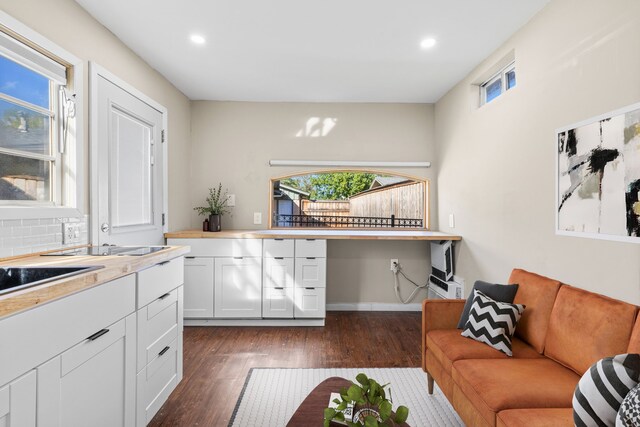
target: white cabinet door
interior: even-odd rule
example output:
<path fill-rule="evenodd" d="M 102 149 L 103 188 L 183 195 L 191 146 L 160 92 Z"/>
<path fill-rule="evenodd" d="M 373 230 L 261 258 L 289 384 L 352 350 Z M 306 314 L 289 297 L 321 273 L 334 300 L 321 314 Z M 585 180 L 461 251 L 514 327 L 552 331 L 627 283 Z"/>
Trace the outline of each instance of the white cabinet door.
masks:
<path fill-rule="evenodd" d="M 28 427 L 36 425 L 36 371 L 33 370 L 1 388 L 0 389 L 0 426 L 5 427 Z"/>
<path fill-rule="evenodd" d="M 294 318 L 324 318 L 326 314 L 325 288 L 304 288 L 296 287 L 294 291 L 295 293 L 295 299 Z"/>
<path fill-rule="evenodd" d="M 263 288 L 285 287 L 285 288 L 294 286 L 294 258 L 265 258 L 264 261 Z"/>
<path fill-rule="evenodd" d="M 90 427 L 135 426 L 136 378 L 136 315 L 132 314 L 127 317 L 97 332 L 80 343 L 37 368 L 38 381 L 37 394 L 38 407 L 37 411 L 39 427 L 53 426 L 60 427 Z"/>
<path fill-rule="evenodd" d="M 313 288 L 326 287 L 326 258 L 295 258 L 295 286 L 298 287 Z"/>
<path fill-rule="evenodd" d="M 265 287 L 263 290 L 263 318 L 293 318 L 294 312 L 294 287 Z"/>
<path fill-rule="evenodd" d="M 212 318 L 214 315 L 214 259 L 206 257 L 185 257 L 184 278 L 184 318 Z"/>
<path fill-rule="evenodd" d="M 237 257 L 239 258 L 215 258 L 215 277 L 214 314 L 216 318 L 262 318 L 262 312 L 262 262 L 261 258 Z"/>

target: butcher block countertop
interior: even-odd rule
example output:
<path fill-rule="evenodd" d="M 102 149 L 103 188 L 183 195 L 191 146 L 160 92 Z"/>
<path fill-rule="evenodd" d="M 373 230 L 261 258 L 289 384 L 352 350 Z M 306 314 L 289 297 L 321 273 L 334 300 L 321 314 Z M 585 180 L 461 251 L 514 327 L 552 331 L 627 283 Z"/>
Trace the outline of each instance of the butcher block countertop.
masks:
<path fill-rule="evenodd" d="M 253 238 L 260 239 L 269 238 L 298 239 L 337 239 L 360 240 L 461 240 L 461 236 L 435 231 L 405 230 L 401 231 L 393 230 L 336 230 L 314 229 L 273 229 L 269 230 L 226 230 L 218 232 L 205 232 L 197 230 L 188 230 L 166 233 L 164 238 L 171 239 L 169 238 L 177 239 L 184 238 L 188 239 L 211 238 L 233 239 L 234 238 Z"/>
<path fill-rule="evenodd" d="M 45 256 L 33 255 L 8 259 L 0 259 L 0 267 L 17 267 L 34 266 L 49 267 L 80 266 L 103 266 L 103 268 L 60 279 L 35 286 L 0 295 L 0 319 L 38 306 L 102 284 L 165 261 L 187 254 L 191 248 L 187 246 L 171 246 L 164 250 L 143 256 Z"/>

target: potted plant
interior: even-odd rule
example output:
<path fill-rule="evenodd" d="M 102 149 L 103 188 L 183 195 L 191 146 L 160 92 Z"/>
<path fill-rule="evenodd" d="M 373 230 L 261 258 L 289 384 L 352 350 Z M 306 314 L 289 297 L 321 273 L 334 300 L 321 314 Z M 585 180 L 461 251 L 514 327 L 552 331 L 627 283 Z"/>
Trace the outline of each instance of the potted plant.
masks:
<path fill-rule="evenodd" d="M 373 379 L 367 377 L 363 372 L 355 376 L 358 384 L 354 383 L 348 388 L 343 388 L 340 392 L 340 399 L 333 400 L 337 407 L 324 408 L 324 427 L 328 427 L 333 420 L 352 427 L 357 427 L 363 425 L 370 427 L 380 427 L 384 426 L 391 427 L 403 424 L 407 420 L 409 409 L 405 406 L 398 406 L 394 415 L 392 411 L 392 403 L 387 397 L 385 389 L 389 384 L 381 385 Z M 349 406 L 353 406 L 353 421 L 345 419 L 344 412 Z"/>
<path fill-rule="evenodd" d="M 222 191 L 222 186 L 221 182 L 217 188 L 209 188 L 209 194 L 205 201 L 207 205 L 193 208 L 199 213 L 197 214 L 204 216 L 209 215 L 209 231 L 213 231 L 216 232 L 221 230 L 221 216 L 226 213 L 230 212 L 227 205 L 228 201 L 228 197 L 227 190 Z"/>

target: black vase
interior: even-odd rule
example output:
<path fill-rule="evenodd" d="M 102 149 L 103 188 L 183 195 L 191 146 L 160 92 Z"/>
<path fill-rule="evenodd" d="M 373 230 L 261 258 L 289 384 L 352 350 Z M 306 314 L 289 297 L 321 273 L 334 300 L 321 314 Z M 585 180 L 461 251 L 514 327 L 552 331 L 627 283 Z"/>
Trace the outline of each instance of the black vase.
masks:
<path fill-rule="evenodd" d="M 212 232 L 217 232 L 221 231 L 221 215 L 217 214 L 213 214 L 209 216 L 209 231 Z"/>

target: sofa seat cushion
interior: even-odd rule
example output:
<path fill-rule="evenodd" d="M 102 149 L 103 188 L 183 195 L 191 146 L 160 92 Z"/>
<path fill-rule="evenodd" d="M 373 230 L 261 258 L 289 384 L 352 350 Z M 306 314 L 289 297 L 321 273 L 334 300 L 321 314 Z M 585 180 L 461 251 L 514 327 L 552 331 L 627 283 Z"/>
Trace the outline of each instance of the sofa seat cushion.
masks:
<path fill-rule="evenodd" d="M 497 427 L 573 427 L 574 425 L 571 408 L 542 408 L 538 409 L 512 409 L 499 412 L 497 416 Z"/>
<path fill-rule="evenodd" d="M 571 408 L 574 390 L 580 378 L 575 372 L 547 358 L 537 359 L 504 359 L 460 360 L 453 363 L 452 374 L 455 384 L 485 420 L 491 425 L 495 425 L 495 417 L 498 412 L 508 409 L 533 408 Z"/>
<path fill-rule="evenodd" d="M 460 330 L 456 329 L 450 329 L 446 330 L 438 330 L 430 331 L 427 335 L 427 347 L 433 354 L 440 363 L 446 372 L 451 375 L 452 363 L 458 360 L 475 359 L 508 359 L 507 355 L 483 343 L 462 336 Z M 536 350 L 523 341 L 514 337 L 512 343 L 513 358 L 544 358 Z"/>

